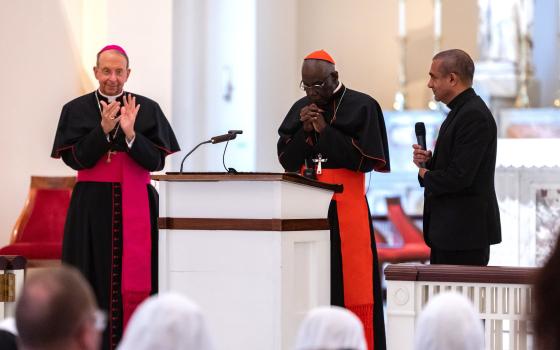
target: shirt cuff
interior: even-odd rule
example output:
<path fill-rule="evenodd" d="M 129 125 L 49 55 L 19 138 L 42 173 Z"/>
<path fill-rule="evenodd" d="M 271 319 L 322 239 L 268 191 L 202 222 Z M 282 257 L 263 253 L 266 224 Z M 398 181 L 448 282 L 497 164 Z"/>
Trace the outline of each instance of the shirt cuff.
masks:
<path fill-rule="evenodd" d="M 129 149 L 131 149 L 135 140 L 135 136 L 131 139 L 133 140 L 127 141 L 129 140 L 125 138 L 125 140 Z"/>

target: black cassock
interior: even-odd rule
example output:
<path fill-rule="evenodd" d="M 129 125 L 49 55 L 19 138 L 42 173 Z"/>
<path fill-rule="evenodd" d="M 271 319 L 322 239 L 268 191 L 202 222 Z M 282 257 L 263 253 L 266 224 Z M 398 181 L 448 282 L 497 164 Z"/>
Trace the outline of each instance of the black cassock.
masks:
<path fill-rule="evenodd" d="M 346 307 L 356 313 L 364 324 L 369 347 L 377 350 L 385 349 L 385 336 L 383 316 L 383 305 L 375 240 L 365 193 L 364 174 L 373 170 L 384 172 L 389 172 L 389 154 L 384 120 L 380 106 L 372 97 L 342 86 L 332 97 L 328 103 L 319 107 L 325 111 L 323 114 L 328 125 L 321 134 L 314 132 L 305 132 L 300 117 L 301 109 L 312 102 L 306 97 L 298 100 L 289 111 L 279 129 L 280 138 L 277 145 L 279 161 L 286 171 L 299 172 L 304 167 L 317 168 L 318 155 L 327 160 L 321 166 L 326 176 L 317 175 L 319 181 L 343 183 L 346 194 L 348 202 L 337 195 L 333 197 L 328 214 L 331 231 L 331 304 Z M 357 227 L 352 224 L 360 221 L 361 225 Z M 358 276 L 355 280 L 350 274 Z M 348 248 L 351 244 L 356 248 Z"/>
<path fill-rule="evenodd" d="M 122 336 L 122 299 L 120 294 L 121 282 L 122 234 L 121 185 L 117 182 L 77 182 L 73 191 L 66 222 L 62 251 L 62 261 L 78 268 L 91 283 L 100 308 L 109 312 L 108 317 L 109 322 L 103 338 L 103 349 L 114 348 Z M 99 100 L 106 100 L 96 91 L 72 100 L 63 107 L 51 155 L 54 159 L 62 157 L 64 162 L 74 170 L 92 169 L 101 159 L 107 159 L 109 151 L 126 152 L 135 162 L 148 171 L 155 171 L 163 169 L 166 156 L 179 150 L 175 136 L 165 116 L 156 102 L 140 95 L 136 95 L 136 103 L 141 105 L 134 126 L 136 136 L 132 146 L 129 150 L 121 128 L 116 128 L 109 133 L 109 142 L 100 125 L 101 119 Z M 148 184 L 146 190 L 148 194 L 151 228 L 151 277 L 152 293 L 157 292 L 158 195 L 154 187 Z M 123 104 L 122 97 L 117 99 Z"/>

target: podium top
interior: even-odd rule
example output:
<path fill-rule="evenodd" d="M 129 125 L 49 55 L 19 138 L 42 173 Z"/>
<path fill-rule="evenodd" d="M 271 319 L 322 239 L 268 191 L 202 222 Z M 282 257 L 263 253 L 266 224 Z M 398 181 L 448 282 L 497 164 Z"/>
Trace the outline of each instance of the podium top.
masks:
<path fill-rule="evenodd" d="M 194 182 L 199 181 L 203 182 L 214 181 L 281 181 L 295 183 L 329 190 L 338 193 L 342 192 L 343 188 L 342 184 L 330 184 L 309 179 L 302 176 L 296 173 L 248 173 L 202 172 L 183 172 L 182 174 L 178 172 L 168 172 L 164 175 L 151 175 L 152 180 L 159 181 L 184 182 Z"/>

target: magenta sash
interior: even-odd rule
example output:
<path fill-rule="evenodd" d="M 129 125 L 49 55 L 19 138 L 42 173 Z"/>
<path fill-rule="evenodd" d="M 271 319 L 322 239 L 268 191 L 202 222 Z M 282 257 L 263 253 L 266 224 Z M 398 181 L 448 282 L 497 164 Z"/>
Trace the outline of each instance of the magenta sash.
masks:
<path fill-rule="evenodd" d="M 107 163 L 107 157 L 103 156 L 93 168 L 78 171 L 78 182 L 120 182 L 122 190 L 122 229 L 123 233 L 122 264 L 122 279 L 121 286 L 123 305 L 123 329 L 125 328 L 132 314 L 138 305 L 149 296 L 151 289 L 151 233 L 150 212 L 147 189 L 147 185 L 150 181 L 149 172 L 137 164 L 126 152 L 119 152 L 111 156 L 111 161 Z"/>

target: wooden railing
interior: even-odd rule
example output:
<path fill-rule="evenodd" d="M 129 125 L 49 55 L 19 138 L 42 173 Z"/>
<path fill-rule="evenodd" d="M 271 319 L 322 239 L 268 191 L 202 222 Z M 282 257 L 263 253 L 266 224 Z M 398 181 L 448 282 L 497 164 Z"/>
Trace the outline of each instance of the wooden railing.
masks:
<path fill-rule="evenodd" d="M 28 261 L 22 256 L 0 256 L 0 320 L 1 320 L 7 317 L 14 316 L 16 300 L 23 286 L 26 266 Z"/>
<path fill-rule="evenodd" d="M 443 291 L 452 290 L 464 295 L 471 300 L 484 323 L 486 349 L 501 349 L 520 350 L 531 349 L 532 345 L 531 331 L 529 325 L 532 312 L 532 282 L 536 268 L 508 267 L 485 267 L 441 265 L 397 264 L 388 266 L 385 270 L 385 277 L 387 284 L 387 341 L 389 350 L 407 350 L 412 348 L 416 319 L 423 308 L 432 297 Z"/>

